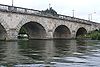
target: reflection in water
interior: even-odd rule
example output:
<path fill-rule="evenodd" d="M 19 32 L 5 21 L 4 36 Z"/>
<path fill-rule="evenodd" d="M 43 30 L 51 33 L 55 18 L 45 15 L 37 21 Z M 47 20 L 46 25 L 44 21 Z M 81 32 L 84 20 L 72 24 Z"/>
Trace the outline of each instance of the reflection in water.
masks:
<path fill-rule="evenodd" d="M 44 52 L 45 46 L 45 41 L 41 40 L 43 41 L 39 40 L 41 41 L 35 40 L 31 41 L 20 41 L 19 44 L 19 49 L 20 49 L 19 53 L 24 56 L 32 58 L 30 59 L 34 61 L 29 61 L 31 62 L 28 61 L 27 63 L 38 63 L 42 62 L 43 58 L 44 57 L 42 57 Z"/>
<path fill-rule="evenodd" d="M 18 56 L 18 46 L 17 42 L 7 42 L 6 45 L 6 49 L 5 53 L 6 57 L 5 56 L 4 61 L 7 61 L 4 63 L 16 63 L 17 61 L 17 59 L 16 59 Z"/>
<path fill-rule="evenodd" d="M 78 40 L 80 41 L 76 41 L 77 46 L 76 44 L 77 48 L 77 52 L 82 53 L 86 53 L 88 49 L 87 46 L 90 46 L 86 44 L 88 44 L 86 40 Z"/>
<path fill-rule="evenodd" d="M 4 58 L 7 56 L 5 55 L 4 54 L 6 50 L 6 42 L 0 42 L 0 63 L 1 65 L 3 61 L 3 57 Z"/>
<path fill-rule="evenodd" d="M 96 41 L 96 44 L 94 42 L 90 41 L 82 40 L 83 41 L 79 40 L 80 41 L 74 40 L 32 40 L 28 41 L 19 41 L 9 42 L 5 42 L 1 41 L 0 44 L 0 65 L 5 65 L 5 64 L 9 66 L 10 67 L 12 66 L 10 65 L 15 65 L 15 67 L 24 67 L 28 65 L 22 65 L 25 64 L 30 64 L 27 66 L 31 67 L 30 66 L 34 67 L 39 66 L 37 67 L 41 66 L 42 67 L 46 66 L 53 67 L 51 66 L 60 67 L 72 67 L 76 65 L 76 67 L 91 67 L 92 63 L 92 61 L 96 61 L 95 62 L 98 60 L 94 60 L 94 57 L 99 58 L 100 58 L 100 45 L 99 46 L 100 43 Z M 94 63 L 94 66 L 97 66 L 97 63 Z M 97 44 L 98 45 L 96 46 L 90 44 L 95 44 L 95 45 Z M 79 66 L 77 64 L 78 62 Z M 99 60 L 97 61 L 100 62 Z M 98 64 L 99 67 L 99 63 L 98 63 Z"/>
<path fill-rule="evenodd" d="M 60 57 L 68 55 L 66 56 L 70 55 L 67 53 L 69 53 L 70 45 L 70 40 L 54 40 L 54 44 L 56 49 L 56 57 Z"/>
<path fill-rule="evenodd" d="M 54 44 L 53 46 L 53 41 L 49 40 L 47 40 L 45 44 L 44 57 L 44 64 L 47 65 L 52 64 L 50 63 L 54 60 L 52 58 L 55 54 L 55 49 L 56 49 Z"/>
<path fill-rule="evenodd" d="M 71 54 L 70 52 L 71 55 L 69 56 L 74 56 L 72 55 L 77 53 L 77 47 L 76 40 L 72 40 L 71 42 L 70 40 L 70 47 L 69 47 Z"/>

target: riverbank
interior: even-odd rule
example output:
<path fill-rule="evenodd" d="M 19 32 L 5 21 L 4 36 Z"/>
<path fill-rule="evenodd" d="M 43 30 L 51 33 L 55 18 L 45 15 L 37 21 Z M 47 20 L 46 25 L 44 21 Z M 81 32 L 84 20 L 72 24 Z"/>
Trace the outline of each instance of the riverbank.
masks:
<path fill-rule="evenodd" d="M 100 30 L 94 30 L 96 31 L 91 31 L 90 33 L 83 35 L 79 36 L 79 38 L 83 39 L 87 39 L 96 40 L 100 40 Z"/>

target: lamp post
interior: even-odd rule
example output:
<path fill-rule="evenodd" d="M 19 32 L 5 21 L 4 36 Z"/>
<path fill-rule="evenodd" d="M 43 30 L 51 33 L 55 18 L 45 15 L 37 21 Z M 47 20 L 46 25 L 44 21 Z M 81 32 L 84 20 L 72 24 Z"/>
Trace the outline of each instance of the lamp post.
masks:
<path fill-rule="evenodd" d="M 13 2 L 15 1 L 12 0 L 12 5 L 13 7 Z"/>
<path fill-rule="evenodd" d="M 88 14 L 88 20 L 92 20 L 92 14 Z"/>
<path fill-rule="evenodd" d="M 92 20 L 92 15 L 97 13 L 95 12 L 88 14 L 88 20 Z"/>
<path fill-rule="evenodd" d="M 73 18 L 74 16 L 74 12 L 75 10 L 73 8 L 72 13 Z"/>
<path fill-rule="evenodd" d="M 49 10 L 51 8 L 51 4 L 49 2 Z"/>

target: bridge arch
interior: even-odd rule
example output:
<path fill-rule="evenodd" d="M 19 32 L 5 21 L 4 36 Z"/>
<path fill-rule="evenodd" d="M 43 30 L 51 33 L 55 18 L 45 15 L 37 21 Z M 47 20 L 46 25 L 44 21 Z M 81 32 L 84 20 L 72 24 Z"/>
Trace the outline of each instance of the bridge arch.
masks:
<path fill-rule="evenodd" d="M 87 31 L 84 27 L 80 27 L 77 31 L 76 33 L 76 37 L 81 36 L 79 35 L 83 35 L 87 33 Z"/>
<path fill-rule="evenodd" d="M 7 30 L 9 30 L 9 27 L 7 23 L 0 17 L 0 40 L 6 40 L 8 37 L 8 35 L 7 32 L 8 34 Z"/>
<path fill-rule="evenodd" d="M 69 28 L 65 25 L 60 25 L 57 27 L 56 28 L 54 31 L 53 35 L 54 39 L 67 39 L 71 37 L 71 33 Z"/>
<path fill-rule="evenodd" d="M 25 34 L 23 35 L 27 35 L 28 39 L 45 39 L 46 37 L 46 31 L 44 27 L 39 23 L 33 21 L 29 21 L 31 22 L 28 22 L 24 24 L 21 26 L 18 34 L 20 35 L 18 36 Z"/>

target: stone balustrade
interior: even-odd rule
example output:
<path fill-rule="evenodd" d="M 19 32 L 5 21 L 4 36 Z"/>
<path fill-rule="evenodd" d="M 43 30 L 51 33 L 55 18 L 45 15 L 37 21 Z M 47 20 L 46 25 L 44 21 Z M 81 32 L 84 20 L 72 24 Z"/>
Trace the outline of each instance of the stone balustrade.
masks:
<path fill-rule="evenodd" d="M 42 11 L 31 9 L 19 7 L 12 6 L 0 4 L 0 11 L 4 11 L 13 12 L 20 13 L 31 14 L 41 16 L 49 17 L 59 19 L 66 20 L 70 21 L 75 22 L 86 24 L 92 25 L 90 24 L 94 23 L 95 23 L 95 22 L 87 20 L 74 17 L 62 15 L 60 14 L 57 15 L 59 16 L 53 16 L 48 14 L 47 16 L 47 14 L 43 14 Z"/>

